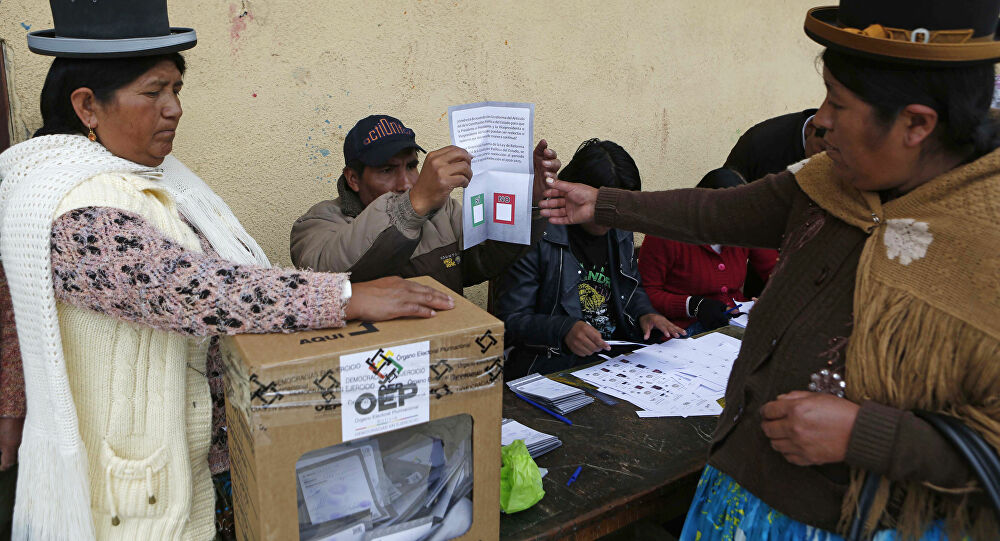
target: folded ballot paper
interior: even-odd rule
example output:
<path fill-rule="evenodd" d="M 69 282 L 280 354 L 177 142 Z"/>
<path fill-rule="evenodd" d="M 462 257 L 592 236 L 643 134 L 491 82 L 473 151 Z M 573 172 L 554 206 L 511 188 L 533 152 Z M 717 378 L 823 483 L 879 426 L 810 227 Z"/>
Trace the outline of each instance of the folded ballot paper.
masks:
<path fill-rule="evenodd" d="M 704 416 L 719 415 L 722 410 L 722 401 L 731 368 L 740 350 L 740 340 L 718 333 L 710 333 L 695 339 L 671 340 L 664 343 L 645 347 L 598 364 L 575 371 L 574 376 L 598 388 L 600 392 L 625 400 L 641 408 L 637 413 L 638 417 Z"/>
<path fill-rule="evenodd" d="M 502 446 L 508 445 L 514 441 L 519 439 L 524 441 L 529 453 L 533 459 L 557 448 L 561 446 L 562 442 L 558 437 L 535 430 L 511 419 L 503 419 L 501 441 Z"/>
<path fill-rule="evenodd" d="M 448 112 L 452 144 L 467 150 L 472 156 L 472 177 L 463 194 L 463 249 L 467 249 L 488 239 L 521 244 L 530 244 L 533 168 L 533 135 L 534 105 L 530 103 L 482 102 L 449 107 Z"/>
<path fill-rule="evenodd" d="M 561 415 L 569 413 L 592 403 L 594 399 L 587 395 L 580 389 L 554 381 L 542 375 L 536 373 L 514 380 L 507 382 L 508 387 L 514 392 L 528 398 L 544 407 L 548 408 Z"/>

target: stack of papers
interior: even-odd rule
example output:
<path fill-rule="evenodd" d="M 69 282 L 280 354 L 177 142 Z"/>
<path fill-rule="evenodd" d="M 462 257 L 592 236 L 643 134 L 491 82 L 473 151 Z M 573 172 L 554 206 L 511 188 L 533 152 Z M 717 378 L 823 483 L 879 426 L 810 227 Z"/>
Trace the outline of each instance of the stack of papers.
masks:
<path fill-rule="evenodd" d="M 593 402 L 593 398 L 585 394 L 583 390 L 554 381 L 542 375 L 536 373 L 514 380 L 507 382 L 508 387 L 513 391 L 534 401 L 545 407 L 550 409 L 561 415 L 574 411 Z"/>
<path fill-rule="evenodd" d="M 732 365 L 739 353 L 740 340 L 718 333 L 710 333 L 696 339 L 670 340 L 664 343 L 645 347 L 594 366 L 575 371 L 574 376 L 598 388 L 600 392 L 628 401 L 642 409 L 636 413 L 641 417 L 651 417 L 719 415 L 722 411 L 721 403 Z"/>
<path fill-rule="evenodd" d="M 557 437 L 537 431 L 511 419 L 502 419 L 502 430 L 501 443 L 503 447 L 518 439 L 523 440 L 532 458 L 535 458 L 561 446 L 562 442 Z"/>
<path fill-rule="evenodd" d="M 750 310 L 754 307 L 755 301 L 745 301 L 740 303 L 739 311 L 742 312 L 740 316 L 730 319 L 729 325 L 742 328 L 746 328 L 748 322 Z"/>

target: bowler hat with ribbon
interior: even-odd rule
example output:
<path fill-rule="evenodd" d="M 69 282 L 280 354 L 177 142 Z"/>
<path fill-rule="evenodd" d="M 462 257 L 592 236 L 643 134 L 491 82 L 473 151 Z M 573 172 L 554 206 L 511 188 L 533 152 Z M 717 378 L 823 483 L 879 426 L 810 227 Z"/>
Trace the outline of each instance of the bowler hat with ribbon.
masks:
<path fill-rule="evenodd" d="M 1000 43 L 996 36 L 1000 11 L 1000 0 L 972 0 L 954 1 L 932 0 L 842 0 L 838 6 L 812 8 L 808 13 L 805 22 L 805 32 L 813 40 L 831 49 L 893 63 L 940 67 L 1000 62 Z"/>
<path fill-rule="evenodd" d="M 42 55 L 76 58 L 110 58 L 143 56 L 164 54 L 189 49 L 198 43 L 194 29 L 169 27 L 166 0 L 49 0 L 55 28 L 30 33 L 27 38 L 29 50 Z"/>

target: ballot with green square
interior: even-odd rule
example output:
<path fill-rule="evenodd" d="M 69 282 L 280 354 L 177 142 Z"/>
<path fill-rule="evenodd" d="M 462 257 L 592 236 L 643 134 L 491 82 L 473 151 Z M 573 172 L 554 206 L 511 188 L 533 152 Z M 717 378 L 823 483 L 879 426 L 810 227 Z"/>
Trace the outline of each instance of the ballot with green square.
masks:
<path fill-rule="evenodd" d="M 484 194 L 478 194 L 471 197 L 472 215 L 472 224 L 474 227 L 482 225 L 485 221 L 485 213 Z"/>

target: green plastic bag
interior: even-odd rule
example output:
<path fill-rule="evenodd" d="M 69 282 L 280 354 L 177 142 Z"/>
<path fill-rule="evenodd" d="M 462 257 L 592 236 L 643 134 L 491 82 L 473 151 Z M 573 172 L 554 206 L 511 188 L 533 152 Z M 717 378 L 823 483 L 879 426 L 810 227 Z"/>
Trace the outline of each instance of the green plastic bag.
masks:
<path fill-rule="evenodd" d="M 542 479 L 539 469 L 527 450 L 523 440 L 516 440 L 508 445 L 501 448 L 502 462 L 500 485 L 500 501 L 501 509 L 506 513 L 513 513 L 527 509 L 542 499 L 545 493 L 542 487 Z"/>

